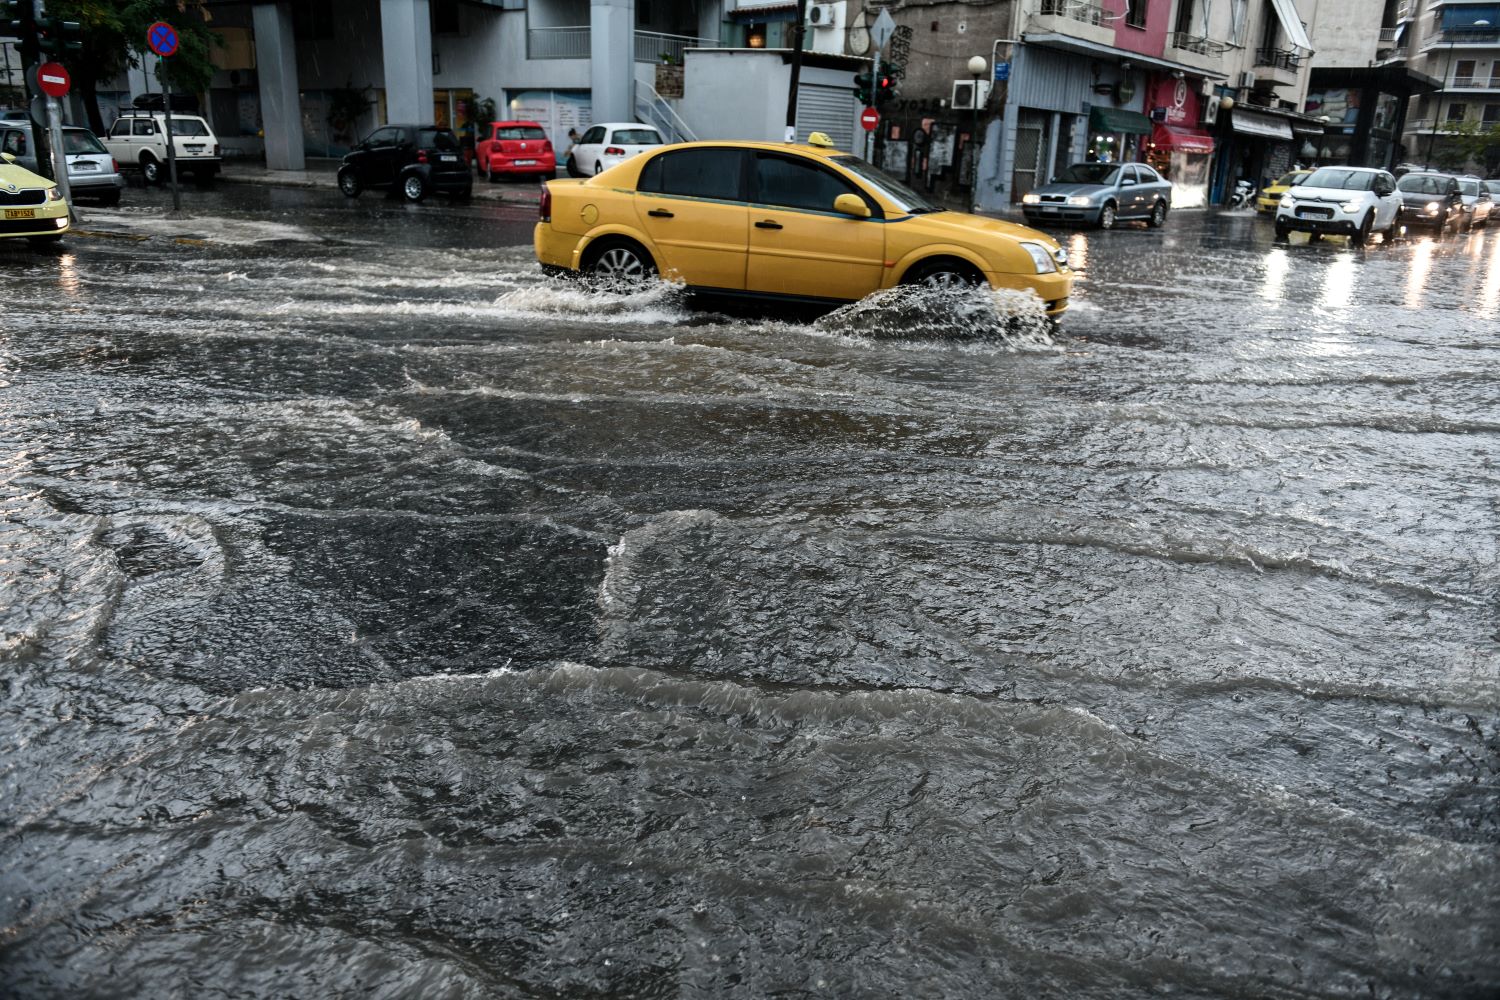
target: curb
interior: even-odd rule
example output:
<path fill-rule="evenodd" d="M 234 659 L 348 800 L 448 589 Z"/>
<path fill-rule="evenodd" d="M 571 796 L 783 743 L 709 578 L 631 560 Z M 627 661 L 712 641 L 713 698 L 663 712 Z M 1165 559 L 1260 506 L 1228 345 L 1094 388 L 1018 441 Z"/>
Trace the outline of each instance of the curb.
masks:
<path fill-rule="evenodd" d="M 218 181 L 234 184 L 271 186 L 337 192 L 335 176 L 331 172 L 326 180 L 297 177 L 281 177 L 269 171 L 252 175 L 238 174 L 228 171 L 221 171 L 217 176 Z M 525 191 L 511 191 L 476 182 L 472 196 L 476 200 L 535 205 L 540 199 L 540 187 Z"/>

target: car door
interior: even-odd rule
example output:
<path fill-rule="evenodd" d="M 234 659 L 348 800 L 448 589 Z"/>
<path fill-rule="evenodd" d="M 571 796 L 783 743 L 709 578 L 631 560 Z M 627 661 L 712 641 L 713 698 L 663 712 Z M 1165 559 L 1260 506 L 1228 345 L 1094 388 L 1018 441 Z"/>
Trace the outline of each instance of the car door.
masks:
<path fill-rule="evenodd" d="M 577 169 L 587 177 L 594 174 L 603 145 L 606 130 L 604 126 L 593 126 L 586 131 L 574 148 L 573 155 Z"/>
<path fill-rule="evenodd" d="M 130 119 L 120 118 L 113 123 L 105 141 L 106 146 L 117 161 L 124 163 L 134 163 L 136 158 L 133 153 L 131 133 L 132 128 Z"/>
<path fill-rule="evenodd" d="M 361 150 L 360 175 L 366 184 L 373 187 L 387 186 L 394 182 L 397 147 L 401 139 L 402 130 L 392 125 L 374 131 L 365 142 L 366 148 Z"/>
<path fill-rule="evenodd" d="M 1119 215 L 1124 216 L 1132 216 L 1144 214 L 1144 210 L 1142 206 L 1142 187 L 1139 174 L 1135 166 L 1127 164 L 1122 167 L 1119 183 L 1121 193 Z"/>
<path fill-rule="evenodd" d="M 1401 195 L 1397 190 L 1394 176 L 1388 173 L 1381 173 L 1375 183 L 1375 190 L 1378 200 L 1377 204 L 1378 210 L 1376 229 L 1383 229 L 1394 224 L 1399 215 L 1402 203 Z"/>
<path fill-rule="evenodd" d="M 753 151 L 749 174 L 751 204 L 746 288 L 751 291 L 831 299 L 856 300 L 880 288 L 884 272 L 885 226 L 878 204 L 839 175 L 809 158 L 790 153 Z M 855 194 L 871 209 L 872 218 L 861 219 L 833 211 L 833 203 L 840 194 Z"/>
<path fill-rule="evenodd" d="M 746 151 L 730 147 L 698 147 L 655 155 L 642 170 L 634 198 L 638 221 L 656 249 L 658 267 L 663 275 L 697 287 L 742 291 L 746 281 L 749 208 L 745 200 Z"/>

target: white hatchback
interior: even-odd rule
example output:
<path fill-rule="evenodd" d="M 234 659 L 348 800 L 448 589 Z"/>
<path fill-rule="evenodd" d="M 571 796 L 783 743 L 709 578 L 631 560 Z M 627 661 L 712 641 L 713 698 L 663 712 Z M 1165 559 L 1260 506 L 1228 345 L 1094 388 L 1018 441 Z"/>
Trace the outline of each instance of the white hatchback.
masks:
<path fill-rule="evenodd" d="M 1396 228 L 1402 204 L 1394 176 L 1387 171 L 1373 168 L 1337 166 L 1319 168 L 1281 197 L 1275 218 L 1277 240 L 1285 240 L 1290 231 L 1308 232 L 1315 238 L 1322 235 L 1347 235 L 1354 246 L 1363 246 L 1373 232 L 1380 232 L 1389 238 Z"/>
<path fill-rule="evenodd" d="M 638 154 L 665 144 L 665 140 L 657 129 L 651 126 L 637 123 L 604 123 L 590 126 L 571 149 L 565 165 L 570 176 L 581 177 L 596 175 Z"/>

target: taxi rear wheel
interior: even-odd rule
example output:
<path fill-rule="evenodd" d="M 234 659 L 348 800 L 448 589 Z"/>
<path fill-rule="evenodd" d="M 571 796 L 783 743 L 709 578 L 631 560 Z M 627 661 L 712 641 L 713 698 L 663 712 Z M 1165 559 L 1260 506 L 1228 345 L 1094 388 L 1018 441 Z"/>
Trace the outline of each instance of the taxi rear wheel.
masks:
<path fill-rule="evenodd" d="M 983 276 L 971 265 L 954 259 L 944 258 L 921 263 L 912 269 L 904 280 L 905 284 L 918 284 L 936 288 L 972 287 L 983 283 Z"/>
<path fill-rule="evenodd" d="M 650 255 L 640 245 L 628 240 L 603 240 L 591 248 L 582 264 L 582 271 L 590 277 L 615 287 L 642 285 L 653 279 L 656 273 L 656 267 Z"/>

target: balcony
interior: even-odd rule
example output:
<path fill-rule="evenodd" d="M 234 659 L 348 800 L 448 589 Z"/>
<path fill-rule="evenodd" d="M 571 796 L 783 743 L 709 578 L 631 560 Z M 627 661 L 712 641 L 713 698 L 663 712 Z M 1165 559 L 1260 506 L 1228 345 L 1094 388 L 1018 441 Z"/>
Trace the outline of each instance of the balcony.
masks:
<path fill-rule="evenodd" d="M 1416 0 L 1404 0 L 1396 7 L 1396 17 L 1399 22 L 1406 21 L 1414 18 L 1417 11 L 1417 4 Z"/>
<path fill-rule="evenodd" d="M 1436 30 L 1423 39 L 1422 49 L 1425 53 L 1439 47 L 1454 47 L 1460 49 L 1467 47 L 1487 47 L 1500 46 L 1500 28 L 1487 28 L 1453 28 L 1445 30 Z"/>
<path fill-rule="evenodd" d="M 1378 41 L 1379 46 L 1386 47 L 1394 45 L 1399 29 L 1394 27 L 1380 29 Z"/>
<path fill-rule="evenodd" d="M 1223 71 L 1223 55 L 1230 47 L 1227 43 L 1183 32 L 1174 32 L 1168 35 L 1165 58 L 1207 70 Z"/>
<path fill-rule="evenodd" d="M 1258 81 L 1265 81 L 1274 87 L 1296 85 L 1301 58 L 1295 51 L 1270 48 L 1260 48 L 1256 53 L 1253 70 Z"/>
<path fill-rule="evenodd" d="M 1445 90 L 1496 91 L 1500 91 L 1500 77 L 1492 77 L 1488 79 L 1479 77 L 1454 77 L 1450 83 L 1446 86 Z"/>
<path fill-rule="evenodd" d="M 591 29 L 587 26 L 532 28 L 527 31 L 527 58 L 535 60 L 566 59 L 591 59 Z M 719 44 L 718 39 L 639 31 L 634 32 L 634 59 L 638 62 L 671 62 L 681 65 L 686 50 L 697 48 L 716 48 Z"/>
<path fill-rule="evenodd" d="M 1030 18 L 1029 31 L 1043 33 L 1054 33 L 1087 40 L 1103 45 L 1113 46 L 1115 37 L 1115 24 L 1123 15 L 1107 9 L 1101 5 L 1080 0 L 1038 0 L 1038 6 Z"/>

